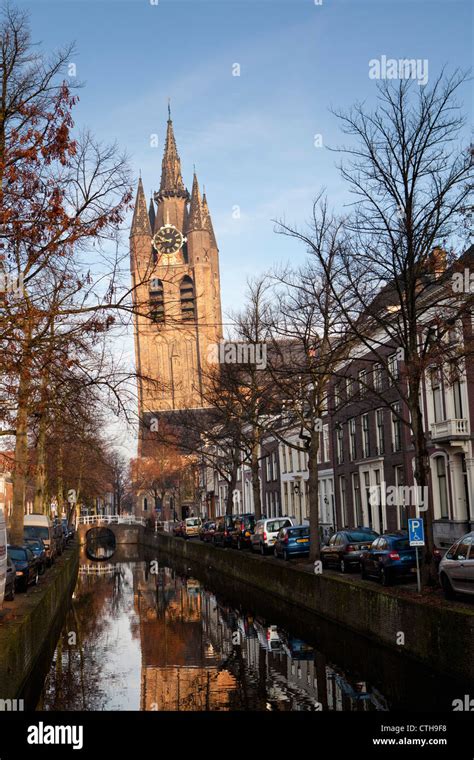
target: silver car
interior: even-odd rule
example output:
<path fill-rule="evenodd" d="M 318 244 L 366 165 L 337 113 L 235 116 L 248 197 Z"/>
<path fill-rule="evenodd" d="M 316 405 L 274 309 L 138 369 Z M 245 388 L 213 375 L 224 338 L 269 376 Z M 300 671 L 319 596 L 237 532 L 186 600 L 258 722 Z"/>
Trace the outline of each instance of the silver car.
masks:
<path fill-rule="evenodd" d="M 439 569 L 440 582 L 442 586 L 446 599 L 452 599 L 458 593 L 474 595 L 474 531 L 465 535 L 454 544 L 450 548 L 440 562 Z"/>
<path fill-rule="evenodd" d="M 277 536 L 281 528 L 293 526 L 296 522 L 294 518 L 284 516 L 264 519 L 258 521 L 255 527 L 254 533 L 250 537 L 251 544 L 250 546 L 252 551 L 258 551 L 263 555 L 269 552 L 273 551 L 273 547 Z"/>

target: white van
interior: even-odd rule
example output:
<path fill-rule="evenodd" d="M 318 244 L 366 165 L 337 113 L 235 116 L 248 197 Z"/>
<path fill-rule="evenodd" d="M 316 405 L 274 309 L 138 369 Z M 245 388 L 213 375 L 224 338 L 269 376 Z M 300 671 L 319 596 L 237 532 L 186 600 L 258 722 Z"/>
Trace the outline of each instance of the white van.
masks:
<path fill-rule="evenodd" d="M 0 508 L 0 610 L 2 607 L 4 598 L 7 564 L 7 538 L 5 518 L 4 516 L 3 509 Z"/>
<path fill-rule="evenodd" d="M 48 564 L 51 565 L 56 555 L 56 548 L 52 524 L 50 518 L 46 515 L 38 513 L 24 515 L 24 538 L 38 538 L 42 539 L 45 545 Z"/>

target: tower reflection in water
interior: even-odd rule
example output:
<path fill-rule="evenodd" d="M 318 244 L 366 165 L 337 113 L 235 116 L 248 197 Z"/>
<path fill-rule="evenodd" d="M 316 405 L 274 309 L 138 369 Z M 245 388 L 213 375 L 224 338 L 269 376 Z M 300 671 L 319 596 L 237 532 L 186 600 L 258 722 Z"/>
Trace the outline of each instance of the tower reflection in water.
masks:
<path fill-rule="evenodd" d="M 131 557 L 121 562 L 82 562 L 74 597 L 37 708 L 45 710 L 85 710 L 126 709 L 185 711 L 266 710 L 373 710 L 389 708 L 382 695 L 363 681 L 351 677 L 326 660 L 324 655 L 281 628 L 230 604 L 192 578 L 187 578 L 156 562 L 132 561 Z"/>

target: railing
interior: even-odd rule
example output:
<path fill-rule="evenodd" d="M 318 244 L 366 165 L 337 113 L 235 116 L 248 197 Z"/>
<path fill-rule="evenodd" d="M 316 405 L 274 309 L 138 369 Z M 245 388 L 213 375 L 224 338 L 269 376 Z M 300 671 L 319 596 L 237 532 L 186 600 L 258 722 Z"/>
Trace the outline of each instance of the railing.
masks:
<path fill-rule="evenodd" d="M 84 516 L 80 516 L 78 522 L 79 525 L 90 525 L 102 523 L 107 524 L 115 524 L 138 525 L 145 527 L 145 519 L 143 518 L 132 516 L 110 515 L 88 515 Z"/>
<path fill-rule="evenodd" d="M 79 574 L 92 575 L 99 575 L 113 573 L 116 569 L 118 565 L 109 563 L 105 564 L 99 563 L 101 564 L 83 564 L 79 566 Z"/>
<path fill-rule="evenodd" d="M 431 423 L 431 438 L 434 440 L 442 438 L 449 438 L 459 436 L 467 436 L 470 434 L 469 425 L 469 420 L 464 418 L 460 419 L 451 418 L 449 419 Z"/>

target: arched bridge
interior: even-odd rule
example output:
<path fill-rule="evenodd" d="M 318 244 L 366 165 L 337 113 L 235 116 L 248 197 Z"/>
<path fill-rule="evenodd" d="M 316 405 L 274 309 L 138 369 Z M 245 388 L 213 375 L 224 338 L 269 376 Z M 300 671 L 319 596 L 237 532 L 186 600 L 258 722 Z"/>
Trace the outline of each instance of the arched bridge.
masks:
<path fill-rule="evenodd" d="M 139 544 L 142 540 L 145 527 L 145 519 L 131 516 L 107 515 L 89 516 L 81 516 L 78 521 L 77 532 L 79 538 L 79 542 L 82 546 L 89 539 L 98 535 L 98 529 L 106 529 L 113 533 L 116 544 Z"/>

